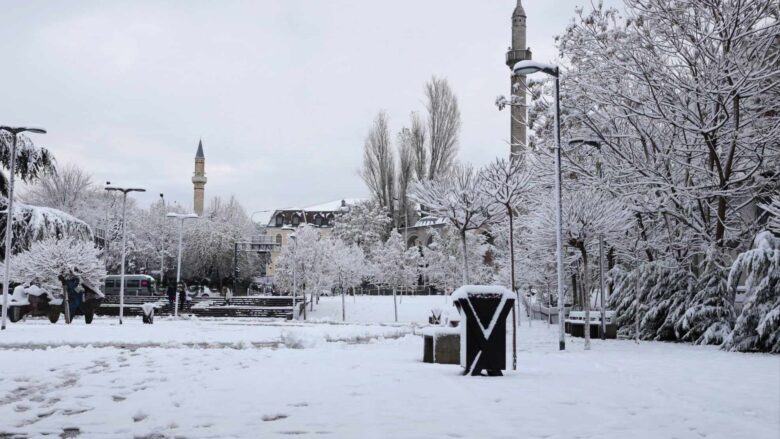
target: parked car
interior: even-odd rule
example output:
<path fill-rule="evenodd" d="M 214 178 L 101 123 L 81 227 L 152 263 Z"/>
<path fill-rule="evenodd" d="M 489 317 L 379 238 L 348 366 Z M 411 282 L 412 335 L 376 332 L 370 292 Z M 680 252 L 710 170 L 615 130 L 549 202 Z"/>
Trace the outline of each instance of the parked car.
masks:
<path fill-rule="evenodd" d="M 218 291 L 212 290 L 206 286 L 200 285 L 192 285 L 188 287 L 188 291 L 187 293 L 189 297 L 204 298 L 218 298 L 222 296 Z"/>
<path fill-rule="evenodd" d="M 27 315 L 34 316 L 47 316 L 51 323 L 56 323 L 64 310 L 63 290 L 48 291 L 35 285 L 28 286 L 24 285 L 19 285 L 14 288 L 12 297 L 9 303 L 8 317 L 11 322 L 17 322 Z M 88 282 L 77 277 L 65 280 L 65 285 L 68 290 L 69 308 L 71 319 L 79 315 L 83 315 L 87 324 L 92 322 L 96 309 L 100 307 L 104 296 L 97 288 Z"/>
<path fill-rule="evenodd" d="M 149 275 L 137 274 L 127 274 L 124 276 L 125 284 L 124 294 L 134 296 L 157 295 L 155 283 L 155 279 Z M 105 277 L 104 286 L 104 293 L 107 295 L 120 295 L 121 275 L 110 275 Z"/>

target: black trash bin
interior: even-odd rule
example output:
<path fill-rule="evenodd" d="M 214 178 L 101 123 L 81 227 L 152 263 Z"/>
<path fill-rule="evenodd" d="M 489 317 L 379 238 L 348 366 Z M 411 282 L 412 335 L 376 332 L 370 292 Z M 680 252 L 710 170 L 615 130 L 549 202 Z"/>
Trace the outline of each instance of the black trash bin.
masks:
<path fill-rule="evenodd" d="M 502 286 L 463 286 L 453 293 L 452 298 L 463 317 L 461 339 L 461 365 L 464 369 L 463 375 L 480 375 L 484 369 L 488 376 L 501 376 L 506 367 L 506 319 L 514 304 L 515 298 L 512 292 Z"/>

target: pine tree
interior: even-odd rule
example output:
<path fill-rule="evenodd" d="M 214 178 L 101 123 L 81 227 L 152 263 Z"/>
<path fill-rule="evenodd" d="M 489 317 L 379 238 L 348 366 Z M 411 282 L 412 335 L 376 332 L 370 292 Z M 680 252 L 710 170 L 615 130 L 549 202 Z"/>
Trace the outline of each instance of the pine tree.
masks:
<path fill-rule="evenodd" d="M 735 324 L 733 331 L 726 340 L 724 348 L 733 351 L 760 351 L 780 353 L 780 238 L 774 237 L 771 232 L 765 231 L 757 235 L 752 249 L 739 255 L 732 266 L 728 280 L 728 287 L 735 292 L 740 279 L 744 276 L 744 284 L 746 299 L 743 309 Z"/>

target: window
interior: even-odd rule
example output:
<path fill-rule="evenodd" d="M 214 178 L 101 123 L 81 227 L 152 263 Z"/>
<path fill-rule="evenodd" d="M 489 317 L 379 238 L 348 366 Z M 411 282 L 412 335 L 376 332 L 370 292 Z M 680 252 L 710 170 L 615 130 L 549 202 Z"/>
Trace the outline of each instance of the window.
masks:
<path fill-rule="evenodd" d="M 115 285 L 115 281 L 113 280 L 106 280 L 105 283 L 106 288 L 113 288 Z"/>
<path fill-rule="evenodd" d="M 283 226 L 284 220 L 283 215 L 281 214 L 276 215 L 275 224 L 278 228 L 279 227 Z"/>
<path fill-rule="evenodd" d="M 334 220 L 334 216 L 333 214 L 329 214 L 327 217 L 326 222 L 325 220 L 325 225 L 333 225 Z"/>
<path fill-rule="evenodd" d="M 277 234 L 275 238 L 276 245 L 281 246 L 282 244 L 282 236 L 281 234 Z"/>
<path fill-rule="evenodd" d="M 292 226 L 298 226 L 300 223 L 300 219 L 298 215 L 296 214 L 295 213 L 292 217 L 292 222 L 291 220 Z"/>
<path fill-rule="evenodd" d="M 315 225 L 318 226 L 318 227 L 323 225 L 323 217 L 319 215 L 318 214 L 315 218 Z"/>
<path fill-rule="evenodd" d="M 127 280 L 126 283 L 126 287 L 129 288 L 138 288 L 140 284 L 140 281 L 136 279 L 137 280 Z"/>

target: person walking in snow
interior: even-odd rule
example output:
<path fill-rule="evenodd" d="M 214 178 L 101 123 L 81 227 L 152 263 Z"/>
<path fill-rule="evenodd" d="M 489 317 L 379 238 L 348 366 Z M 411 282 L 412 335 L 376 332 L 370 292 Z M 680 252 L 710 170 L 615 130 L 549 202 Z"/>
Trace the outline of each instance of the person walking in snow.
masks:
<path fill-rule="evenodd" d="M 169 302 L 169 306 L 172 314 L 174 309 L 176 296 L 177 293 L 176 284 L 173 280 L 169 278 L 167 284 L 167 288 L 166 292 Z"/>
<path fill-rule="evenodd" d="M 181 312 L 187 299 L 186 288 L 187 288 L 186 284 L 182 281 L 180 281 L 178 285 L 179 305 L 179 312 Z"/>

